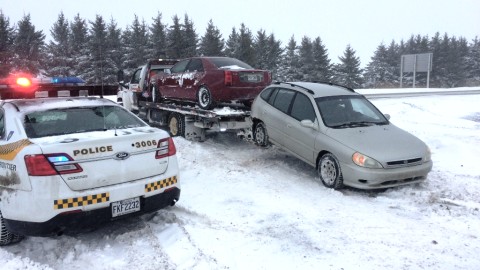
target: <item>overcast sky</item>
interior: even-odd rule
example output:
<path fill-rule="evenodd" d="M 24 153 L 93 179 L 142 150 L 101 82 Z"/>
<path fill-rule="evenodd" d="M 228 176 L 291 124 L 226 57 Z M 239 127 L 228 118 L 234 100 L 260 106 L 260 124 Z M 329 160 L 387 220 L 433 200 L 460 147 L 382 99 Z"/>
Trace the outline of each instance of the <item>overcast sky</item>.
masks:
<path fill-rule="evenodd" d="M 260 29 L 264 29 L 268 34 L 272 33 L 285 45 L 293 34 L 298 45 L 304 35 L 313 39 L 319 36 L 327 48 L 331 61 L 336 63 L 349 43 L 360 58 L 363 67 L 369 62 L 377 46 L 382 42 L 389 44 L 393 39 L 398 43 L 402 39 L 406 40 L 413 34 L 433 36 L 436 32 L 465 37 L 469 42 L 477 36 L 480 38 L 480 0 L 404 0 L 400 1 L 376 0 L 243 0 L 230 1 L 202 0 L 175 0 L 171 1 L 155 0 L 118 0 L 114 1 L 100 0 L 0 0 L 0 8 L 4 15 L 9 18 L 11 24 L 16 24 L 24 15 L 29 14 L 37 30 L 42 30 L 50 39 L 50 30 L 62 10 L 66 17 L 70 22 L 78 12 L 86 21 L 93 21 L 96 14 L 102 15 L 106 22 L 113 18 L 122 29 L 131 24 L 135 14 L 149 25 L 158 12 L 162 13 L 164 23 L 171 25 L 173 16 L 178 15 L 182 21 L 185 13 L 194 23 L 197 34 L 201 37 L 204 33 L 209 20 L 212 19 L 226 41 L 233 27 L 239 28 L 242 22 L 255 34 Z"/>

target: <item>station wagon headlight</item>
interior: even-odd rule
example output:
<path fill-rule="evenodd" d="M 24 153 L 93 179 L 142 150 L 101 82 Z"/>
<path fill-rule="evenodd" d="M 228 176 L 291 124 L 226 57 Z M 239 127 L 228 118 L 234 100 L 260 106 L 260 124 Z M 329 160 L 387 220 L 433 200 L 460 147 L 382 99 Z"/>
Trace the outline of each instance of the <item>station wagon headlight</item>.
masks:
<path fill-rule="evenodd" d="M 426 153 L 424 159 L 425 162 L 427 162 L 431 161 L 431 151 L 429 147 L 427 145 Z"/>
<path fill-rule="evenodd" d="M 374 159 L 362 154 L 358 152 L 355 152 L 352 157 L 353 162 L 357 165 L 362 167 L 371 168 L 383 168 L 381 164 L 377 161 Z"/>

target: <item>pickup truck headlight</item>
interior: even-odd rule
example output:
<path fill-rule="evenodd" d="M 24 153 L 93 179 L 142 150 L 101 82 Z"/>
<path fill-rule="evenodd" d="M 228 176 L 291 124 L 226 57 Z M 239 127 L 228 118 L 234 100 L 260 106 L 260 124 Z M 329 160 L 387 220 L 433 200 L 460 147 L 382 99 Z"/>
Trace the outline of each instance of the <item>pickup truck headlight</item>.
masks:
<path fill-rule="evenodd" d="M 352 157 L 353 162 L 357 165 L 361 167 L 370 168 L 383 168 L 381 164 L 379 162 L 372 158 L 362 154 L 358 152 L 355 152 Z"/>

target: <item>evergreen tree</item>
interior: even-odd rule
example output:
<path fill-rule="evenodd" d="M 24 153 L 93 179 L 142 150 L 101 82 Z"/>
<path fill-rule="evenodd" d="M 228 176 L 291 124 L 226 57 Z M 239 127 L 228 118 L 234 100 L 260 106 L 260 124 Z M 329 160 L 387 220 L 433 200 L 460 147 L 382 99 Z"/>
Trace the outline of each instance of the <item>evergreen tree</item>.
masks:
<path fill-rule="evenodd" d="M 301 65 L 300 64 L 300 69 L 302 76 L 301 80 L 306 81 L 314 81 L 314 67 L 313 48 L 312 43 L 309 37 L 305 36 L 302 39 L 301 44 L 299 48 L 299 58 Z"/>
<path fill-rule="evenodd" d="M 166 25 L 162 23 L 162 14 L 159 12 L 155 18 L 153 18 L 153 23 L 150 29 L 149 49 L 151 53 L 149 58 L 167 58 L 166 52 L 167 44 L 167 40 Z"/>
<path fill-rule="evenodd" d="M 292 36 L 289 41 L 283 55 L 282 60 L 279 66 L 277 78 L 281 81 L 295 81 L 300 80 L 302 76 L 300 70 L 300 64 L 298 52 L 298 48 L 294 36 Z"/>
<path fill-rule="evenodd" d="M 3 12 L 0 9 L 0 78 L 8 75 L 12 68 L 12 63 L 11 61 L 13 57 L 14 36 L 15 32 L 14 33 L 14 28 L 10 26 L 10 22 L 8 18 L 4 16 Z"/>
<path fill-rule="evenodd" d="M 230 35 L 229 36 L 225 45 L 225 55 L 229 57 L 238 58 L 239 46 L 240 48 L 239 40 L 239 36 L 237 32 L 235 27 L 233 27 Z"/>
<path fill-rule="evenodd" d="M 183 36 L 182 30 L 183 26 L 181 25 L 180 20 L 176 14 L 172 19 L 173 19 L 173 25 L 171 26 L 169 31 L 167 35 L 167 55 L 172 58 L 176 58 L 178 59 L 182 58 L 185 46 Z"/>
<path fill-rule="evenodd" d="M 28 72 L 34 74 L 38 74 L 40 67 L 40 63 L 42 56 L 42 51 L 44 46 L 44 42 L 45 36 L 42 31 L 36 31 L 31 22 L 30 15 L 25 15 L 18 23 L 18 30 L 15 36 L 14 43 L 14 67 L 17 71 Z"/>
<path fill-rule="evenodd" d="M 382 42 L 377 48 L 375 52 L 373 57 L 371 58 L 371 62 L 366 66 L 365 76 L 368 81 L 367 84 L 368 87 L 376 88 L 378 87 L 383 88 L 391 86 L 389 80 L 388 74 L 391 68 L 388 62 L 388 54 L 386 46 Z"/>
<path fill-rule="evenodd" d="M 253 47 L 253 36 L 250 30 L 246 27 L 244 23 L 242 23 L 239 30 L 238 39 L 238 50 L 236 53 L 236 58 L 251 65 L 254 65 L 255 61 L 255 51 Z"/>
<path fill-rule="evenodd" d="M 267 53 L 268 54 L 267 65 L 266 69 L 271 71 L 272 75 L 272 79 L 277 80 L 278 76 L 278 72 L 282 54 L 284 50 L 281 46 L 281 41 L 275 39 L 274 33 L 270 34 L 268 38 L 267 43 L 269 49 Z"/>
<path fill-rule="evenodd" d="M 183 38 L 183 45 L 182 52 L 181 56 L 182 58 L 193 57 L 197 55 L 198 37 L 198 36 L 194 28 L 194 24 L 189 18 L 187 14 L 185 14 L 184 17 L 184 21 L 182 34 Z"/>
<path fill-rule="evenodd" d="M 353 88 L 357 88 L 361 87 L 363 83 L 363 79 L 361 75 L 362 71 L 360 68 L 360 62 L 359 58 L 355 54 L 355 50 L 348 44 L 345 51 L 344 50 L 344 55 L 339 57 L 340 63 L 336 65 L 335 73 L 335 81 L 340 84 Z"/>
<path fill-rule="evenodd" d="M 88 83 L 99 84 L 104 84 L 107 71 L 111 70 L 110 62 L 107 61 L 108 54 L 107 39 L 107 27 L 105 21 L 101 15 L 96 15 L 95 21 L 90 21 L 90 27 L 89 32 L 90 40 L 89 38 L 88 48 L 90 52 L 89 59 L 90 65 L 85 71 L 85 79 Z"/>
<path fill-rule="evenodd" d="M 52 39 L 46 48 L 46 56 L 45 63 L 46 69 L 45 71 L 47 76 L 70 76 L 74 65 L 72 55 L 71 45 L 70 38 L 71 36 L 69 24 L 62 11 L 59 15 L 57 20 L 54 24 L 50 31 Z"/>
<path fill-rule="evenodd" d="M 124 52 L 122 43 L 121 39 L 122 31 L 117 26 L 117 24 L 112 17 L 107 27 L 106 49 L 107 53 L 107 63 L 106 68 L 104 74 L 104 78 L 105 82 L 109 83 L 113 83 L 117 82 L 117 74 L 119 70 L 123 70 L 123 58 Z"/>
<path fill-rule="evenodd" d="M 144 52 L 148 52 L 149 35 L 148 34 L 147 27 L 144 21 L 140 22 L 137 15 L 135 15 L 131 26 L 127 26 L 127 27 L 123 34 L 124 48 L 124 66 L 127 70 L 127 74 L 138 67 L 145 64 L 149 57 L 150 56 Z"/>
<path fill-rule="evenodd" d="M 313 64 L 313 69 L 312 78 L 314 81 L 318 81 L 331 82 L 333 73 L 332 70 L 332 66 L 328 57 L 328 53 L 326 47 L 322 43 L 322 42 L 319 36 L 312 42 Z"/>
<path fill-rule="evenodd" d="M 265 69 L 265 70 L 269 69 L 269 56 L 268 52 L 269 50 L 268 37 L 265 31 L 266 30 L 260 29 L 257 33 L 253 47 L 257 56 L 254 63 L 251 63 L 252 66 L 253 64 L 256 68 L 261 69 Z"/>
<path fill-rule="evenodd" d="M 72 75 L 78 76 L 85 79 L 85 72 L 90 65 L 89 58 L 90 60 L 89 54 L 90 55 L 88 47 L 89 40 L 87 24 L 85 20 L 81 18 L 78 13 L 74 18 L 73 22 L 70 25 L 70 37 L 69 37 L 72 56 L 73 62 L 73 68 Z"/>
<path fill-rule="evenodd" d="M 210 20 L 207 26 L 206 32 L 203 37 L 201 37 L 200 45 L 199 50 L 200 55 L 207 56 L 222 56 L 224 55 L 223 51 L 224 47 L 224 41 L 220 32 L 218 28 L 213 24 L 212 20 Z"/>
<path fill-rule="evenodd" d="M 472 42 L 471 46 L 469 48 L 468 58 L 467 58 L 466 62 L 468 73 L 468 79 L 466 85 L 469 86 L 476 86 L 480 85 L 480 41 L 477 36 Z"/>

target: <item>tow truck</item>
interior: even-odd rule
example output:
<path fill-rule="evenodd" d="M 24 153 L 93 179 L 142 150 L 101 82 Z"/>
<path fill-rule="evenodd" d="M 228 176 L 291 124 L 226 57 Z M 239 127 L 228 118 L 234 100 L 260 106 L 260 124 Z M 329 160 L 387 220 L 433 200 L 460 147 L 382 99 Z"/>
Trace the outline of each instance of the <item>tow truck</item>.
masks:
<path fill-rule="evenodd" d="M 136 69 L 128 83 L 124 83 L 123 80 L 119 82 L 119 89 L 117 97 L 117 101 L 122 104 L 127 109 L 135 113 L 150 124 L 161 126 L 165 126 L 172 136 L 182 136 L 189 140 L 198 141 L 205 141 L 207 132 L 236 132 L 239 137 L 248 140 L 252 140 L 252 121 L 250 115 L 250 110 L 242 104 L 235 105 L 229 104 L 221 105 L 209 110 L 204 110 L 191 103 L 180 103 L 176 101 L 161 99 L 157 101 L 152 95 L 156 91 L 151 91 L 154 84 L 155 76 L 161 72 L 169 72 L 166 70 L 170 68 L 179 60 L 169 59 L 154 59 L 148 61 L 146 64 Z"/>

